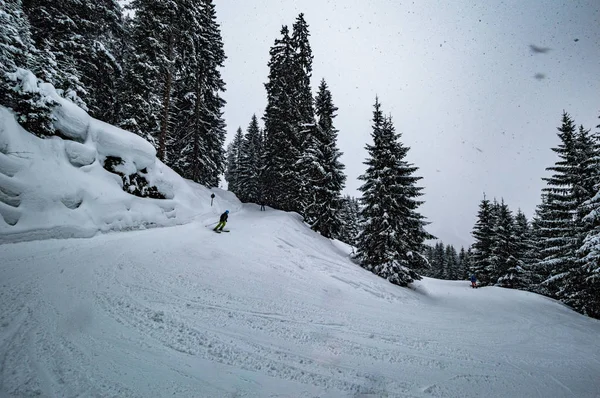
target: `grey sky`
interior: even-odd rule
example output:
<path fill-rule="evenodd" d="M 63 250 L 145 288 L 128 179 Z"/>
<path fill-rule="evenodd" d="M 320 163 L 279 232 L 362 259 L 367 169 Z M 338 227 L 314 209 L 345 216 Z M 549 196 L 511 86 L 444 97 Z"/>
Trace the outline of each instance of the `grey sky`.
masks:
<path fill-rule="evenodd" d="M 599 0 L 577 1 L 462 1 L 300 0 L 224 0 L 217 2 L 217 13 L 228 58 L 223 73 L 227 86 L 225 115 L 230 140 L 239 125 L 245 130 L 253 113 L 262 116 L 266 103 L 265 83 L 268 73 L 269 50 L 284 24 L 291 26 L 299 13 L 303 12 L 309 25 L 314 58 L 312 86 L 315 91 L 321 78 L 326 78 L 338 110 L 339 143 L 348 177 L 346 193 L 359 197 L 357 177 L 364 172 L 365 144 L 370 141 L 372 106 L 378 94 L 385 113 L 391 114 L 404 143 L 412 148 L 407 159 L 418 166 L 426 202 L 420 209 L 431 223 L 428 229 L 445 242 L 460 246 L 469 244 L 478 205 L 485 190 L 488 197 L 503 198 L 513 210 L 521 208 L 530 218 L 539 199 L 545 167 L 552 165 L 556 159 L 550 148 L 557 144 L 556 131 L 563 108 L 579 123 L 589 128 L 599 124 L 600 106 L 600 4 Z M 551 48 L 545 53 L 532 52 L 530 45 Z"/>

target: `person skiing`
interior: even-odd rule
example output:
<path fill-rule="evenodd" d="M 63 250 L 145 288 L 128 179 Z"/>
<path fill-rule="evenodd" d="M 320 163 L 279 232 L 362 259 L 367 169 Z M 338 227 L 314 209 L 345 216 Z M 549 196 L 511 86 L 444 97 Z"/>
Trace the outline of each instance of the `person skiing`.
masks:
<path fill-rule="evenodd" d="M 477 279 L 475 274 L 472 274 L 470 278 L 471 284 L 472 284 L 472 288 L 477 288 Z"/>
<path fill-rule="evenodd" d="M 213 230 L 217 232 L 218 232 L 222 231 L 228 219 L 228 216 L 229 210 L 227 210 L 222 214 L 221 214 L 219 222 Z"/>

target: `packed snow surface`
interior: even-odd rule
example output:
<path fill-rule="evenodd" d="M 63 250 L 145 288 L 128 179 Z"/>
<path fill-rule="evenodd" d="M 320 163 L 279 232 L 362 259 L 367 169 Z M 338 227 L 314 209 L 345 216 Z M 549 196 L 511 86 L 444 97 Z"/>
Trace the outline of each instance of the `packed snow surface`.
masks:
<path fill-rule="evenodd" d="M 188 225 L 99 235 L 89 239 L 66 239 L 0 244 L 0 396 L 93 397 L 600 397 L 600 322 L 578 314 L 555 301 L 534 294 L 498 288 L 471 289 L 469 281 L 422 280 L 409 289 L 395 286 L 351 263 L 347 246 L 321 237 L 308 229 L 296 215 L 249 205 L 230 213 L 229 233 L 216 234 L 206 225 L 218 219 L 208 213 Z"/>

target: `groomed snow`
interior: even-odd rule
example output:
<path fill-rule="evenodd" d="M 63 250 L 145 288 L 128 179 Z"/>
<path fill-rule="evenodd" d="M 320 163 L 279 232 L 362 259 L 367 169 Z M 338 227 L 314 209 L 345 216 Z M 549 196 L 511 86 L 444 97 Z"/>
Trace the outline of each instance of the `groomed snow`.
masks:
<path fill-rule="evenodd" d="M 531 293 L 495 288 L 470 289 L 469 283 L 423 279 L 411 289 L 399 288 L 361 269 L 348 259 L 348 247 L 313 234 L 294 214 L 270 210 L 261 213 L 253 204 L 229 215 L 231 233 L 216 234 L 204 225 L 217 219 L 209 216 L 183 226 L 100 235 L 90 239 L 71 239 L 16 243 L 0 245 L 0 396 L 197 397 L 596 397 L 600 395 L 600 322 L 580 315 L 554 301 Z"/>

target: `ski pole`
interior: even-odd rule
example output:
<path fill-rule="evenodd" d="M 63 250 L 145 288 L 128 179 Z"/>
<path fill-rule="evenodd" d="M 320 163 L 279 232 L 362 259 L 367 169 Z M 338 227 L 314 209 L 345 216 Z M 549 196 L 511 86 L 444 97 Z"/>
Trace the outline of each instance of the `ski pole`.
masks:
<path fill-rule="evenodd" d="M 205 227 L 209 227 L 210 226 L 218 223 L 218 221 L 216 222 L 214 222 L 210 224 L 206 225 L 205 226 Z"/>

